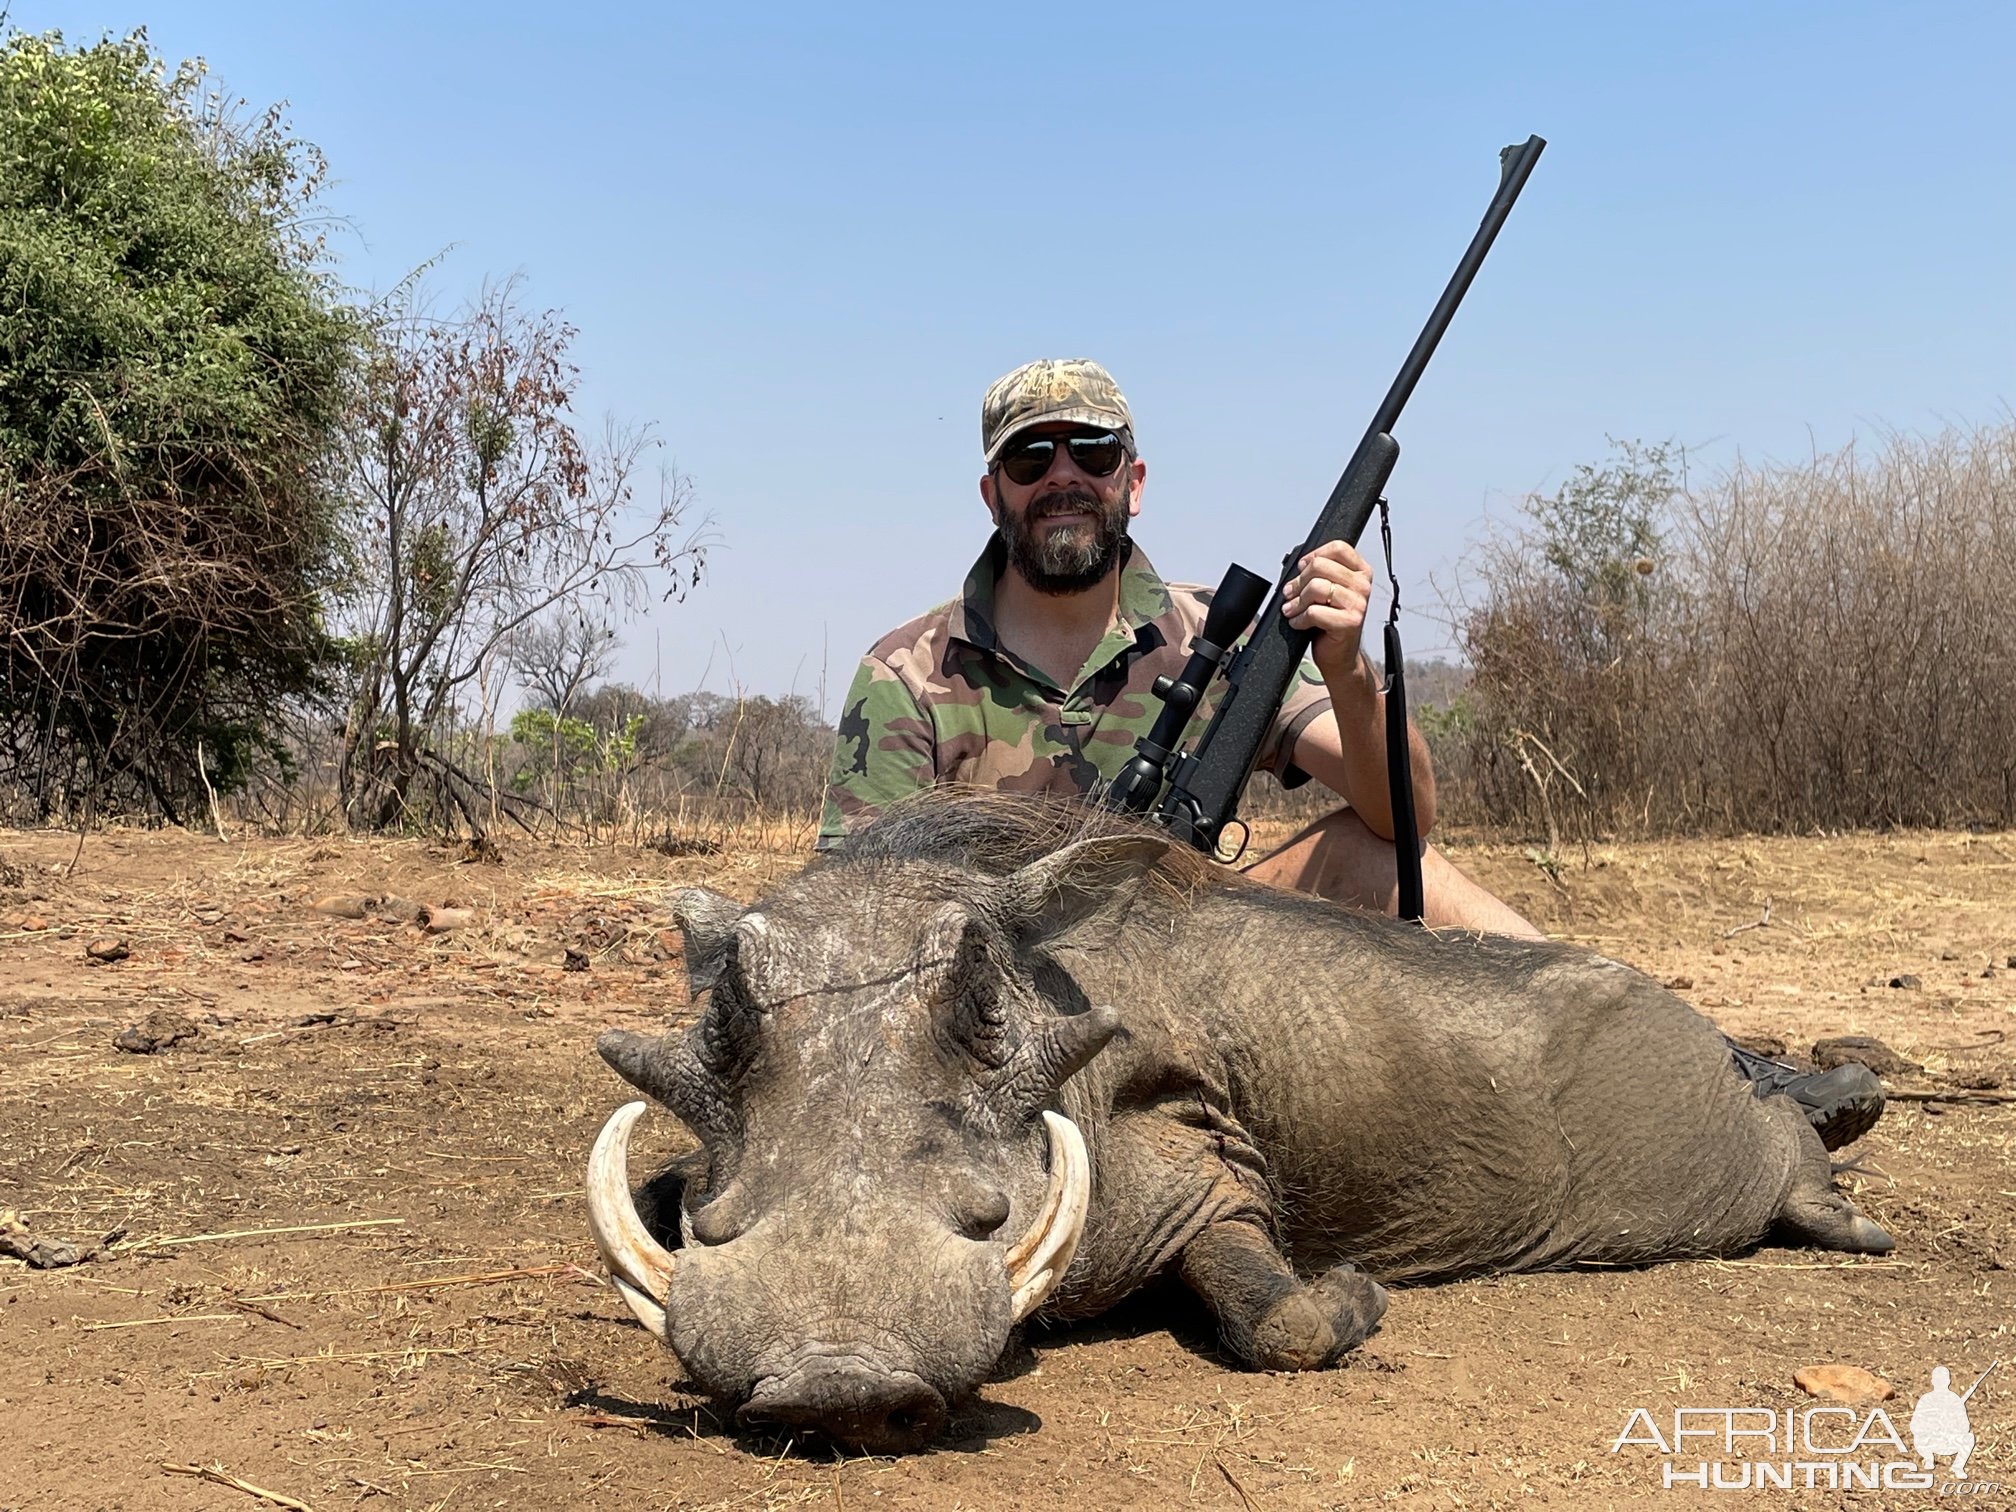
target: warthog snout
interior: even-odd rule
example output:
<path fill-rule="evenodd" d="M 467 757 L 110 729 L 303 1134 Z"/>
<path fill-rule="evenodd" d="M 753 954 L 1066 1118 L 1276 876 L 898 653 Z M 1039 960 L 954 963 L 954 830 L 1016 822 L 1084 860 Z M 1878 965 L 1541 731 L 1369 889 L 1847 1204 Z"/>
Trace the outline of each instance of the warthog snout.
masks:
<path fill-rule="evenodd" d="M 877 1454 L 905 1453 L 921 1448 L 943 1429 L 948 1415 L 944 1396 L 910 1371 L 889 1371 L 860 1356 L 823 1356 L 807 1362 L 787 1374 L 761 1380 L 736 1416 L 742 1426 L 815 1429 L 845 1446 Z"/>

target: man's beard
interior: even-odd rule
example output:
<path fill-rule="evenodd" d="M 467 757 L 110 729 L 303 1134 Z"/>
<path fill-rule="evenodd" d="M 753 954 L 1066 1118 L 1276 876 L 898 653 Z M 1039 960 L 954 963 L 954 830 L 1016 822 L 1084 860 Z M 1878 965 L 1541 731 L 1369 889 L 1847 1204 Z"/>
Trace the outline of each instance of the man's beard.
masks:
<path fill-rule="evenodd" d="M 1019 518 L 1004 511 L 1000 526 L 1008 562 L 1037 591 L 1054 596 L 1081 592 L 1101 582 L 1122 554 L 1127 537 L 1128 514 L 1124 495 L 1109 506 L 1090 490 L 1078 488 L 1050 494 L 1031 502 Z M 1058 530 L 1043 530 L 1043 521 L 1050 516 L 1081 511 L 1091 515 L 1090 525 Z"/>

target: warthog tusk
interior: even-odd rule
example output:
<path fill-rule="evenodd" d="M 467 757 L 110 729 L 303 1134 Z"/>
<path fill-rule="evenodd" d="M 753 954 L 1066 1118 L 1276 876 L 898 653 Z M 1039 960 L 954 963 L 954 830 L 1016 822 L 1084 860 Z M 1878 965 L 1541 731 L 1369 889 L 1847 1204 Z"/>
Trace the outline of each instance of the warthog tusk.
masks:
<path fill-rule="evenodd" d="M 657 1242 L 646 1229 L 632 1200 L 627 1173 L 628 1146 L 632 1129 L 649 1105 L 640 1100 L 623 1105 L 610 1116 L 592 1148 L 587 1173 L 588 1218 L 592 1236 L 609 1270 L 612 1283 L 641 1324 L 662 1341 L 668 1341 L 665 1302 L 676 1263 L 674 1255 Z"/>
<path fill-rule="evenodd" d="M 1014 1322 L 1020 1323 L 1044 1301 L 1069 1266 L 1077 1248 L 1089 1207 L 1091 1188 L 1089 1160 L 1082 1135 L 1073 1122 L 1057 1112 L 1045 1111 L 1043 1115 L 1049 1137 L 1050 1179 L 1044 1204 L 1035 1220 L 1005 1257 L 1012 1297 Z"/>

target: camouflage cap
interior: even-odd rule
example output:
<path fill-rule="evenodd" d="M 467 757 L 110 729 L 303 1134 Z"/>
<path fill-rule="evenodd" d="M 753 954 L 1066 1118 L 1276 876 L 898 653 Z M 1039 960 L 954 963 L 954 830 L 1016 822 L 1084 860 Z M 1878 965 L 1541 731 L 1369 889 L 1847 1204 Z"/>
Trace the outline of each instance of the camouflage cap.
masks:
<path fill-rule="evenodd" d="M 1131 442 L 1132 422 L 1128 404 L 1107 369 L 1092 360 L 1082 359 L 1045 359 L 1026 363 L 992 383 L 982 401 L 982 439 L 985 462 L 990 469 L 1008 440 L 1018 431 L 1040 423 L 1074 423 L 1119 431 Z"/>

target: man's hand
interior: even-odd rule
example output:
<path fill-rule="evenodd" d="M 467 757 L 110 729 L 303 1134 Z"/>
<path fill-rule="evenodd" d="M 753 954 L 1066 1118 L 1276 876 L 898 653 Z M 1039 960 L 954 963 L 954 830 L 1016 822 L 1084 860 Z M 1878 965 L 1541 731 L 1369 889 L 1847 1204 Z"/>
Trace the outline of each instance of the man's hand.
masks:
<path fill-rule="evenodd" d="M 1389 841 L 1394 835 L 1386 761 L 1385 714 L 1381 677 L 1361 652 L 1361 639 L 1373 583 L 1372 569 L 1354 547 L 1338 539 L 1317 547 L 1302 558 L 1287 586 L 1284 610 L 1292 627 L 1316 631 L 1309 652 L 1331 696 L 1331 710 L 1309 723 L 1297 740 L 1293 759 L 1302 769 L 1340 794 L 1374 834 Z M 1418 732 L 1409 730 L 1409 749 L 1419 834 L 1427 835 L 1434 816 L 1434 776 L 1427 749 Z"/>
<path fill-rule="evenodd" d="M 1375 577 L 1370 566 L 1351 544 L 1333 539 L 1301 557 L 1295 576 L 1290 579 L 1282 608 L 1292 627 L 1317 631 L 1310 653 L 1326 684 L 1337 685 L 1358 672 L 1361 637 Z"/>

